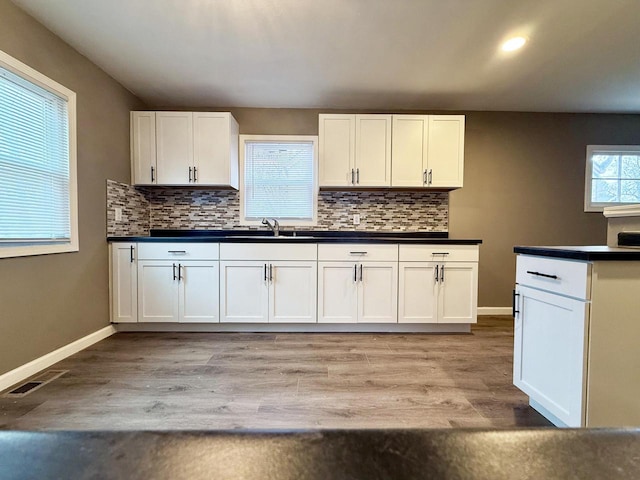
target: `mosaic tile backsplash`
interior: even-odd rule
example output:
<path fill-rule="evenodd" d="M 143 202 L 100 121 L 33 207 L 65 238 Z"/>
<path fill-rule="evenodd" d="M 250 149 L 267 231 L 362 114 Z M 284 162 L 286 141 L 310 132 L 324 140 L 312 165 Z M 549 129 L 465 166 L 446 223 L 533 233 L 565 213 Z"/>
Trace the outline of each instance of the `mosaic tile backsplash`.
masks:
<path fill-rule="evenodd" d="M 297 227 L 304 230 L 335 230 L 444 232 L 448 231 L 448 192 L 397 191 L 387 190 L 383 191 L 320 191 L 318 201 L 318 225 L 313 227 Z M 151 229 L 248 229 L 239 223 L 239 193 L 232 190 L 208 190 L 181 188 L 135 188 L 120 184 L 120 188 L 112 188 L 107 190 L 118 197 L 118 205 L 122 204 L 122 195 L 132 195 L 132 212 L 124 215 L 122 219 L 144 217 L 137 212 L 148 202 L 149 224 Z M 122 222 L 114 225 L 115 217 L 110 212 L 108 230 L 110 235 L 126 235 Z M 361 218 L 360 226 L 353 226 L 353 216 L 356 212 Z M 144 221 L 134 229 L 142 232 L 146 225 Z M 108 205 L 116 205 L 116 201 L 108 199 Z"/>
<path fill-rule="evenodd" d="M 107 179 L 106 191 L 107 189 L 107 236 L 144 236 L 149 235 L 150 225 L 150 214 L 149 203 L 142 193 L 138 191 L 132 186 Z M 115 213 L 116 206 L 122 208 L 122 220 L 116 222 Z"/>

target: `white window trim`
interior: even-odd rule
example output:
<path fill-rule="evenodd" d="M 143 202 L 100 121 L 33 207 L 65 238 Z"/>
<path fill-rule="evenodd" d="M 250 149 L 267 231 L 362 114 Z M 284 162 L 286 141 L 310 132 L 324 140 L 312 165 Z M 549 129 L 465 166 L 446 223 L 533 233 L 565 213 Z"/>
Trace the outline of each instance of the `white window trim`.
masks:
<path fill-rule="evenodd" d="M 254 220 L 246 219 L 245 213 L 244 194 L 244 179 L 245 145 L 245 141 L 275 142 L 292 141 L 309 142 L 313 142 L 313 158 L 314 162 L 313 169 L 314 186 L 313 201 L 313 220 L 282 220 L 278 219 L 280 226 L 316 226 L 318 215 L 318 192 L 319 188 L 318 177 L 318 137 L 309 135 L 239 135 L 239 144 L 240 170 L 239 175 L 240 225 L 247 226 L 262 226 L 261 220 Z"/>
<path fill-rule="evenodd" d="M 587 145 L 586 155 L 585 184 L 584 211 L 587 212 L 602 212 L 605 207 L 634 204 L 638 202 L 609 202 L 603 203 L 591 202 L 592 188 L 592 175 L 593 165 L 591 160 L 594 152 L 600 151 L 617 152 L 640 152 L 640 146 L 636 145 Z"/>
<path fill-rule="evenodd" d="M 58 253 L 75 252 L 79 250 L 77 193 L 77 163 L 76 96 L 74 92 L 0 50 L 0 66 L 66 100 L 68 112 L 69 149 L 70 189 L 70 221 L 71 237 L 69 242 L 62 243 L 18 245 L 4 246 L 0 245 L 0 258 L 16 257 Z"/>

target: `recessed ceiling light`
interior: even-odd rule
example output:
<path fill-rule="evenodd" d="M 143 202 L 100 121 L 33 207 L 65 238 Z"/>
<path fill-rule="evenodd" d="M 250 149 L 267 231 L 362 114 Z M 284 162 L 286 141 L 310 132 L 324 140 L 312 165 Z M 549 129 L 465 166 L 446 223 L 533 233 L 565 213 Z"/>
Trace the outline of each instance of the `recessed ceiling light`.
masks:
<path fill-rule="evenodd" d="M 517 36 L 518 37 L 513 37 L 504 42 L 500 48 L 504 51 L 513 51 L 517 50 L 521 48 L 526 44 L 527 40 L 525 37 Z"/>

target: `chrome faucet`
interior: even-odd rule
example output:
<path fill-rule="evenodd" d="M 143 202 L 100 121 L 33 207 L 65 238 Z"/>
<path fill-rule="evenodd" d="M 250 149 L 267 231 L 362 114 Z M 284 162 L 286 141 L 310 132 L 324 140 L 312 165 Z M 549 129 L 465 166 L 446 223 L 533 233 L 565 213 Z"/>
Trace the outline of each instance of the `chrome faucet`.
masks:
<path fill-rule="evenodd" d="M 263 218 L 262 220 L 262 224 L 268 226 L 273 232 L 276 237 L 280 235 L 279 227 L 279 223 L 276 218 L 270 219 L 273 221 L 273 225 L 267 218 Z"/>

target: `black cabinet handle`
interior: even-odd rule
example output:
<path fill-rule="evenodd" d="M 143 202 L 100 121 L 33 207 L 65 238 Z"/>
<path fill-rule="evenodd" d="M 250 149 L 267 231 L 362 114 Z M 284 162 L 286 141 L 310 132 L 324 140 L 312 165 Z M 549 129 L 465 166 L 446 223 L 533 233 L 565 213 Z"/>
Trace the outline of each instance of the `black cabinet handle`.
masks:
<path fill-rule="evenodd" d="M 444 275 L 445 265 L 442 265 L 441 268 L 441 275 L 440 279 L 441 283 L 444 283 L 444 278 L 445 280 Z"/>
<path fill-rule="evenodd" d="M 153 183 L 155 180 L 155 169 L 152 165 L 151 167 L 151 182 Z"/>
<path fill-rule="evenodd" d="M 189 181 L 191 184 L 192 180 L 192 167 L 189 167 Z"/>
<path fill-rule="evenodd" d="M 267 264 L 264 264 L 264 280 L 266 283 L 267 279 Z"/>
<path fill-rule="evenodd" d="M 193 181 L 196 182 L 197 182 L 197 167 L 193 167 Z"/>
<path fill-rule="evenodd" d="M 269 264 L 269 281 L 272 282 L 273 282 L 273 265 L 271 264 Z"/>
<path fill-rule="evenodd" d="M 516 297 L 519 297 L 520 294 L 515 292 L 517 291 L 514 288 L 513 292 L 512 301 L 512 315 L 515 319 L 516 315 L 516 314 L 520 313 L 519 310 L 516 309 Z"/>
<path fill-rule="evenodd" d="M 432 182 L 432 169 L 429 169 L 428 178 L 428 184 L 430 185 Z"/>
<path fill-rule="evenodd" d="M 365 255 L 369 252 L 365 251 L 350 251 L 349 254 L 352 255 Z"/>
<path fill-rule="evenodd" d="M 173 279 L 175 282 L 176 278 L 176 266 L 177 265 L 173 264 Z"/>
<path fill-rule="evenodd" d="M 449 252 L 436 252 L 432 253 L 432 256 L 438 255 L 442 255 L 444 256 L 449 255 Z"/>
<path fill-rule="evenodd" d="M 356 184 L 359 184 L 359 168 L 357 168 L 356 171 Z"/>
<path fill-rule="evenodd" d="M 354 169 L 351 169 L 351 184 L 355 184 L 354 176 L 355 172 Z"/>
<path fill-rule="evenodd" d="M 360 280 L 362 283 L 363 279 L 363 266 L 364 265 L 360 264 Z"/>
<path fill-rule="evenodd" d="M 435 270 L 435 278 L 436 284 L 439 280 L 439 265 L 436 265 Z"/>
<path fill-rule="evenodd" d="M 357 264 L 354 264 L 354 282 L 357 282 Z"/>
<path fill-rule="evenodd" d="M 423 184 L 427 184 L 428 183 L 427 180 L 427 170 L 425 169 L 423 173 Z"/>
<path fill-rule="evenodd" d="M 178 281 L 181 281 L 182 280 L 181 271 L 182 265 L 180 264 L 178 264 Z"/>
<path fill-rule="evenodd" d="M 133 263 L 134 261 L 134 247 L 132 244 L 130 247 L 130 262 Z"/>
<path fill-rule="evenodd" d="M 540 276 L 546 278 L 554 279 L 558 279 L 559 277 L 555 275 L 551 275 L 538 272 L 534 271 L 527 271 L 526 273 L 537 276 Z"/>

